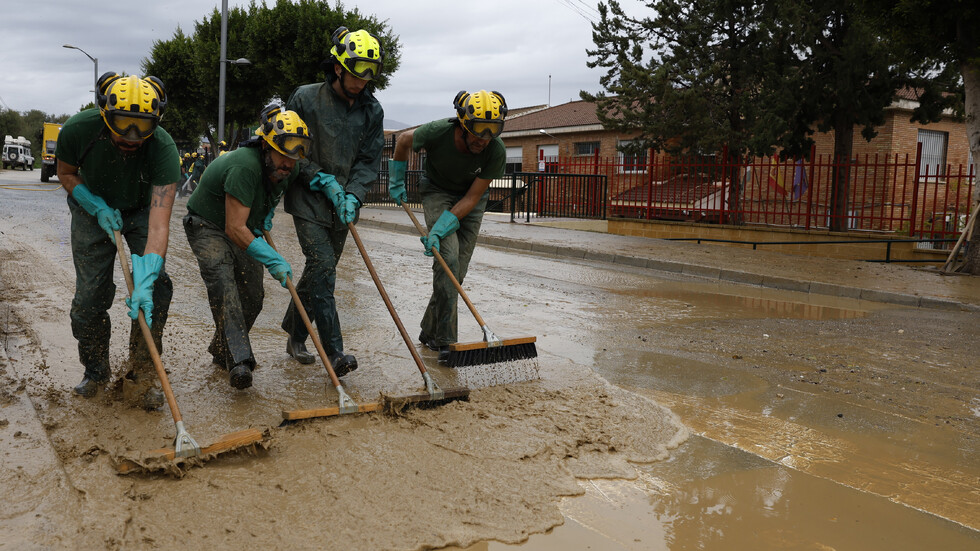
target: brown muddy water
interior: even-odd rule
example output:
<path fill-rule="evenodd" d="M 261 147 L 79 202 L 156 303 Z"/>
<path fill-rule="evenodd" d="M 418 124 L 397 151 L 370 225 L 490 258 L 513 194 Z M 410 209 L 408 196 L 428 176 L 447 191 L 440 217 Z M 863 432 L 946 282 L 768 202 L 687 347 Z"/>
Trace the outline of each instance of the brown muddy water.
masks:
<path fill-rule="evenodd" d="M 111 459 L 170 444 L 174 427 L 168 411 L 144 413 L 110 390 L 89 401 L 70 394 L 80 374 L 68 320 L 73 283 L 63 192 L 0 191 L 0 487 L 0 549 L 136 549 L 262 546 L 301 549 L 704 549 L 974 549 L 980 547 L 980 468 L 978 454 L 980 402 L 974 356 L 977 333 L 975 314 L 885 307 L 879 304 L 727 284 L 479 247 L 465 285 L 488 323 L 500 336 L 536 335 L 538 363 L 451 371 L 437 366 L 432 352 L 420 351 L 440 386 L 472 386 L 471 400 L 392 416 L 366 415 L 314 420 L 278 428 L 281 410 L 335 405 L 323 368 L 298 365 L 286 356 L 279 322 L 290 296 L 270 278 L 265 285 L 266 301 L 251 338 L 260 366 L 252 390 L 235 392 L 204 350 L 213 328 L 202 282 L 175 212 L 167 265 L 176 289 L 165 336 L 164 359 L 189 430 L 202 444 L 246 426 L 269 430 L 269 449 L 223 456 L 175 477 L 161 474 L 117 476 Z M 337 291 L 348 349 L 363 366 L 342 380 L 356 401 L 420 391 L 421 380 L 351 242 L 342 259 Z M 406 328 L 415 336 L 427 295 L 430 268 L 412 235 L 384 232 L 366 225 L 359 230 Z M 289 217 L 279 214 L 273 234 L 298 276 L 302 262 Z M 124 373 L 128 318 L 113 306 L 113 378 Z M 464 308 L 460 314 L 461 340 L 479 340 L 480 332 Z M 116 269 L 117 303 L 122 303 L 124 282 Z"/>

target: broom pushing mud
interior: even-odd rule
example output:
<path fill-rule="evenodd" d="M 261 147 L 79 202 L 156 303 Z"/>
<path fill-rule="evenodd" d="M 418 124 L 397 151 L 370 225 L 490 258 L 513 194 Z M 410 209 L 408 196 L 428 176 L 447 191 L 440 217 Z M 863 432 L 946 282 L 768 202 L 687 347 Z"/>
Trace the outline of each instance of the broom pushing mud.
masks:
<path fill-rule="evenodd" d="M 399 408 L 412 404 L 437 404 L 458 399 L 467 399 L 471 390 L 467 388 L 442 389 L 438 387 L 425 367 L 407 331 L 401 321 L 377 274 L 355 227 L 353 223 L 347 223 L 348 228 L 371 276 L 401 336 L 421 373 L 426 390 L 426 394 L 419 394 L 386 399 L 390 407 Z"/>
<path fill-rule="evenodd" d="M 466 304 L 484 333 L 484 340 L 480 342 L 451 344 L 447 365 L 451 367 L 459 367 L 498 363 L 537 358 L 536 337 L 530 336 L 501 339 L 494 334 L 480 315 L 443 258 L 438 249 L 433 247 L 432 252 Z M 411 219 L 416 228 L 422 236 L 426 237 L 427 233 L 405 202 L 401 202 L 402 207 Z"/>
<path fill-rule="evenodd" d="M 319 339 L 318 332 L 314 330 L 313 326 L 290 277 L 286 277 L 286 284 L 297 310 L 303 321 L 334 387 L 338 394 L 338 405 L 334 407 L 319 408 L 302 410 L 285 410 L 281 413 L 285 422 L 320 417 L 327 417 L 346 414 L 375 412 L 381 408 L 381 403 L 356 404 L 345 391 Z M 266 241 L 271 247 L 276 248 L 271 236 L 268 231 L 263 231 L 263 235 Z"/>
<path fill-rule="evenodd" d="M 175 424 L 176 435 L 173 449 L 156 449 L 148 452 L 139 458 L 120 458 L 115 460 L 115 466 L 120 475 L 141 471 L 164 470 L 178 470 L 181 464 L 199 463 L 225 452 L 251 447 L 263 441 L 265 437 L 263 432 L 253 428 L 224 435 L 211 445 L 201 448 L 186 429 L 165 369 L 145 319 L 143 311 L 139 310 L 138 321 Z M 120 264 L 130 295 L 133 293 L 134 283 L 126 258 L 121 234 L 117 229 L 114 234 Z"/>

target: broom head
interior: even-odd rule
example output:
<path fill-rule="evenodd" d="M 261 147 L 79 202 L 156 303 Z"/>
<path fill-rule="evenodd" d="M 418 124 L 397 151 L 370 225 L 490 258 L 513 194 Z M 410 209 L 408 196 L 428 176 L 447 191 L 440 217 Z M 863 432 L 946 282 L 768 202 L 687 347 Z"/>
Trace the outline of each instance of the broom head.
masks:
<path fill-rule="evenodd" d="M 446 363 L 448 367 L 460 367 L 508 362 L 536 358 L 537 352 L 535 344 L 537 337 L 531 336 L 499 340 L 499 344 L 482 341 L 471 343 L 458 343 L 450 345 L 450 353 Z"/>

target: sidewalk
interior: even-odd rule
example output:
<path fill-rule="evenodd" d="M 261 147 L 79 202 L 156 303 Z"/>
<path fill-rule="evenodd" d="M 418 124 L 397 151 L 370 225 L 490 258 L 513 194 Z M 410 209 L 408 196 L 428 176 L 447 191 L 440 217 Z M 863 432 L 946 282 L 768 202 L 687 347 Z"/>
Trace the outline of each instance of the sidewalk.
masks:
<path fill-rule="evenodd" d="M 942 276 L 934 269 L 897 264 L 875 263 L 793 255 L 713 244 L 704 244 L 615 235 L 600 232 L 550 227 L 547 222 L 511 223 L 508 215 L 489 213 L 484 217 L 479 244 L 514 249 L 555 256 L 604 262 L 661 271 L 688 274 L 705 278 L 816 294 L 847 297 L 914 307 L 980 311 L 980 277 L 961 275 Z M 359 224 L 402 233 L 417 233 L 407 215 L 399 208 L 371 206 L 361 209 Z"/>

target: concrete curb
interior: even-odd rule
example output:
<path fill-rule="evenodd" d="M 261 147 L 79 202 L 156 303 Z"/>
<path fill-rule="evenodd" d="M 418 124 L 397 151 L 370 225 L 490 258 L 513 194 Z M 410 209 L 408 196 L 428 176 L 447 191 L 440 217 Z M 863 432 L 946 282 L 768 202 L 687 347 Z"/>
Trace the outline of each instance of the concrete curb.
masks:
<path fill-rule="evenodd" d="M 568 258 L 615 264 L 670 273 L 679 273 L 709 279 L 812 294 L 859 299 L 908 307 L 916 307 L 954 311 L 965 311 L 980 312 L 980 305 L 966 304 L 952 300 L 819 282 L 798 280 L 782 277 L 696 264 L 596 251 L 581 248 L 481 234 L 476 241 L 482 245 Z M 415 228 L 410 225 L 361 218 L 359 224 L 399 233 L 416 234 Z"/>

